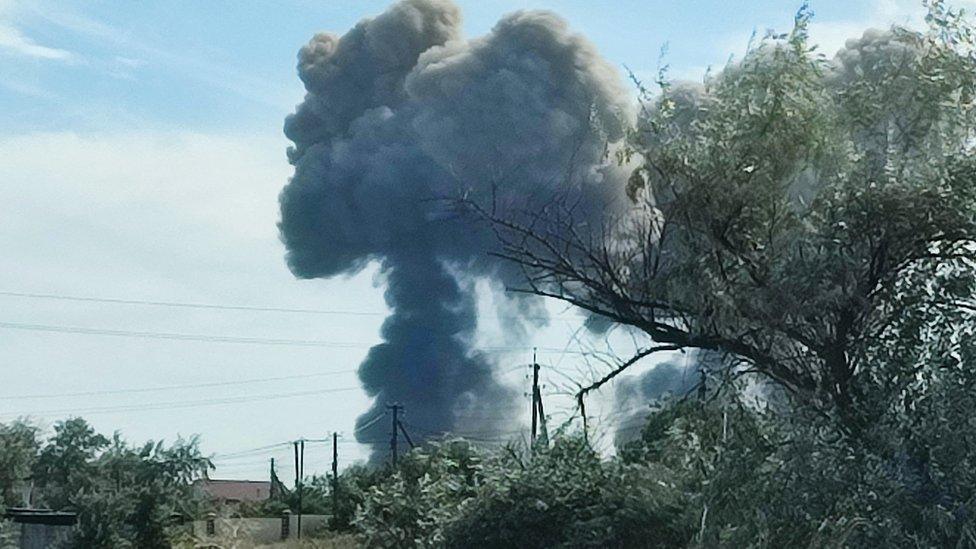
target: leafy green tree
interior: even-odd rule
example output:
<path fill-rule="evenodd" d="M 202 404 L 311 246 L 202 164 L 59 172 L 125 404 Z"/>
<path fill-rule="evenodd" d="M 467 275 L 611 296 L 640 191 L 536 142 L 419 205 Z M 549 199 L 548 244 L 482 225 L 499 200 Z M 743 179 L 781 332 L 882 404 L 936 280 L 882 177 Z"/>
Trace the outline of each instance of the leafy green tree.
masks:
<path fill-rule="evenodd" d="M 0 482 L 6 504 L 20 504 L 19 483 L 31 476 L 35 481 L 40 504 L 57 510 L 69 510 L 77 512 L 79 524 L 63 545 L 68 547 L 101 548 L 136 547 L 149 549 L 171 547 L 167 528 L 174 515 L 191 516 L 196 514 L 198 505 L 191 486 L 193 480 L 203 475 L 211 463 L 200 452 L 197 438 L 178 440 L 169 447 L 160 442 L 150 442 L 138 447 L 129 446 L 117 433 L 110 439 L 99 434 L 80 417 L 56 423 L 53 436 L 43 444 L 38 441 L 38 428 L 23 421 L 0 426 Z"/>
<path fill-rule="evenodd" d="M 192 482 L 204 474 L 211 464 L 199 451 L 197 439 L 179 440 L 167 447 L 161 442 L 149 442 L 139 447 L 130 447 L 116 434 L 106 450 L 90 463 L 94 474 L 89 483 L 90 488 L 79 493 L 75 500 L 79 511 L 80 527 L 68 545 L 75 547 L 136 547 L 150 549 L 171 547 L 168 529 L 175 516 L 191 517 L 196 515 L 200 505 L 192 489 Z"/>
<path fill-rule="evenodd" d="M 674 482 L 676 474 L 659 464 L 633 463 L 602 459 L 581 438 L 557 436 L 551 448 L 539 447 L 533 455 L 514 446 L 493 450 L 482 450 L 461 439 L 432 444 L 405 455 L 399 468 L 368 489 L 354 523 L 365 545 L 373 547 L 681 547 L 691 540 L 696 519 L 685 492 Z"/>
<path fill-rule="evenodd" d="M 839 435 L 831 420 L 815 414 L 790 413 L 774 406 L 760 407 L 741 405 L 737 390 L 708 401 L 667 401 L 651 414 L 641 435 L 619 451 L 624 462 L 659 464 L 675 474 L 672 479 L 687 497 L 686 503 L 700 518 L 693 546 L 722 547 L 969 547 L 975 542 L 976 523 L 972 514 L 974 478 L 970 467 L 974 459 L 976 426 L 971 419 L 974 393 L 976 351 L 970 339 L 960 346 L 962 363 L 949 367 L 937 363 L 922 375 L 930 381 L 913 392 L 911 410 L 897 404 L 865 434 L 875 439 L 871 445 Z"/>
<path fill-rule="evenodd" d="M 301 508 L 304 514 L 331 514 L 331 477 L 324 475 L 310 476 L 303 482 L 301 502 Z M 290 490 L 272 499 L 266 500 L 253 508 L 241 507 L 242 516 L 279 516 L 287 509 L 294 513 L 298 513 L 299 505 L 299 495 L 297 490 Z"/>
<path fill-rule="evenodd" d="M 521 457 L 513 453 L 501 453 L 486 461 L 474 494 L 460 504 L 460 512 L 452 510 L 454 517 L 444 529 L 445 545 L 449 547 L 645 547 L 652 548 L 683 547 L 690 541 L 694 532 L 695 517 L 686 495 L 675 482 L 674 472 L 659 464 L 626 464 L 616 460 L 604 460 L 579 437 L 557 437 L 550 448 L 537 448 L 535 455 Z"/>
<path fill-rule="evenodd" d="M 17 420 L 8 424 L 0 424 L 0 506 L 23 506 L 24 491 L 29 484 L 33 469 L 40 447 L 37 428 L 24 420 Z"/>
<path fill-rule="evenodd" d="M 927 30 L 868 31 L 830 60 L 816 51 L 808 41 L 810 12 L 802 8 L 791 33 L 762 38 L 741 60 L 697 85 L 669 82 L 663 74 L 657 96 L 644 95 L 642 115 L 622 158 L 639 164 L 626 189 L 634 208 L 588 230 L 574 215 L 575 196 L 570 191 L 540 211 L 488 213 L 475 205 L 499 230 L 503 255 L 526 269 L 528 292 L 559 299 L 647 334 L 653 343 L 579 391 L 579 399 L 655 352 L 692 348 L 721 353 L 732 390 L 714 406 L 668 405 L 652 416 L 643 437 L 621 453 L 628 463 L 659 463 L 676 472 L 700 519 L 695 545 L 731 547 L 862 546 L 976 546 L 972 462 L 974 424 L 969 417 L 974 391 L 972 341 L 976 325 L 976 34 L 971 20 L 936 0 L 928 3 Z M 766 407 L 738 406 L 738 397 L 748 386 L 764 395 Z"/>
<path fill-rule="evenodd" d="M 627 189 L 635 207 L 588 232 L 573 215 L 574 196 L 558 197 L 551 207 L 529 212 L 488 213 L 503 239 L 500 254 L 520 264 L 527 273 L 527 291 L 567 301 L 602 317 L 643 331 L 655 342 L 601 380 L 581 390 L 582 395 L 653 352 L 692 347 L 724 353 L 734 373 L 755 373 L 788 393 L 794 402 L 828 417 L 848 436 L 864 438 L 863 430 L 881 417 L 889 402 L 913 383 L 917 361 L 935 346 L 951 347 L 953 340 L 932 340 L 933 329 L 947 316 L 971 323 L 976 287 L 976 156 L 972 147 L 976 115 L 976 64 L 973 26 L 937 0 L 929 3 L 928 29 L 922 33 L 900 28 L 863 35 L 832 61 L 817 53 L 808 41 L 809 10 L 800 10 L 793 32 L 764 38 L 738 62 L 696 86 L 672 84 L 662 77 L 660 95 L 645 99 L 643 115 L 624 156 L 640 164 Z"/>
<path fill-rule="evenodd" d="M 392 473 L 391 469 L 381 468 L 372 468 L 360 465 L 355 465 L 346 469 L 339 477 L 337 500 L 337 505 L 335 509 L 331 509 L 332 515 L 330 526 L 333 530 L 346 531 L 351 531 L 355 529 L 355 522 L 357 510 L 363 506 L 372 486 L 378 485 L 390 477 Z"/>
<path fill-rule="evenodd" d="M 443 526 L 456 516 L 459 503 L 474 495 L 474 489 L 479 480 L 483 455 L 472 445 L 463 439 L 431 444 L 403 456 L 397 470 L 388 472 L 379 478 L 380 482 L 368 487 L 362 497 L 362 503 L 358 506 L 354 524 L 368 545 L 374 547 L 392 547 L 415 546 L 430 547 L 443 545 Z"/>
<path fill-rule="evenodd" d="M 96 459 L 109 444 L 109 440 L 96 432 L 86 421 L 80 418 L 72 418 L 55 424 L 54 435 L 41 450 L 34 468 L 34 476 L 42 496 L 42 503 L 54 509 L 77 509 L 76 497 L 80 494 L 94 489 L 97 479 Z"/>

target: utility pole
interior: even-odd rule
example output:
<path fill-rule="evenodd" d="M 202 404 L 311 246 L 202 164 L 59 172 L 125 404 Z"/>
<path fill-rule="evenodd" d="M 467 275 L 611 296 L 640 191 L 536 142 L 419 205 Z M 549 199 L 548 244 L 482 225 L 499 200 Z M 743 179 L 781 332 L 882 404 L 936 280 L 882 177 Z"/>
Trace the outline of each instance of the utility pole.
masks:
<path fill-rule="evenodd" d="M 276 484 L 275 459 L 273 456 L 270 460 L 270 474 L 269 478 L 270 484 L 270 495 L 272 499 L 274 498 L 276 489 Z"/>
<path fill-rule="evenodd" d="M 536 353 L 534 348 L 533 355 L 533 362 L 532 366 L 533 370 L 532 405 L 532 446 L 534 447 L 541 426 L 541 436 L 548 442 L 548 435 L 543 405 L 539 383 L 539 373 L 541 368 L 536 359 Z"/>
<path fill-rule="evenodd" d="M 333 521 L 336 520 L 338 504 L 338 456 L 337 443 L 338 433 L 334 432 L 332 437 L 333 443 L 332 475 L 332 509 Z"/>
<path fill-rule="evenodd" d="M 585 395 L 581 392 L 578 396 L 578 405 L 580 412 L 582 420 L 583 433 L 584 437 L 584 441 L 588 446 L 588 423 L 585 406 Z"/>
<path fill-rule="evenodd" d="M 293 442 L 294 448 L 294 454 L 295 476 L 295 491 L 300 493 L 300 475 L 299 452 L 299 444 L 298 440 Z"/>
<path fill-rule="evenodd" d="M 537 401 L 539 393 L 538 389 L 539 373 L 540 367 L 536 359 L 536 351 L 534 347 L 533 352 L 533 362 L 532 366 L 533 370 L 533 375 L 531 411 L 532 416 L 531 423 L 531 445 L 534 447 L 538 429 L 538 412 Z"/>
<path fill-rule="evenodd" d="M 545 444 L 548 445 L 548 434 L 545 413 L 544 414 L 543 402 L 541 394 L 541 390 L 537 385 L 535 388 L 537 409 L 539 420 L 540 430 L 540 434 Z"/>
<path fill-rule="evenodd" d="M 405 429 L 402 422 L 398 421 L 397 423 L 401 433 L 402 433 L 409 445 L 411 449 L 415 448 L 415 445 L 412 440 L 408 433 Z"/>
<path fill-rule="evenodd" d="M 298 538 L 301 539 L 302 535 L 302 525 L 303 503 L 304 466 L 305 439 L 300 440 L 300 465 L 302 481 L 299 486 L 299 509 L 297 529 Z"/>
<path fill-rule="evenodd" d="M 399 425 L 399 421 L 398 414 L 402 406 L 395 404 L 387 406 L 392 410 L 392 420 L 391 441 L 390 441 L 392 465 L 394 469 L 397 467 L 398 447 L 398 437 L 397 433 Z"/>
<path fill-rule="evenodd" d="M 304 438 L 294 442 L 295 456 L 296 484 L 296 489 L 298 493 L 298 506 L 297 529 L 297 537 L 301 539 L 301 534 L 303 498 L 303 490 L 304 462 L 304 451 L 305 443 Z"/>
<path fill-rule="evenodd" d="M 299 485 L 300 479 L 299 460 L 299 456 L 298 441 L 293 441 L 294 449 L 294 453 L 295 475 L 295 490 L 297 491 Z"/>

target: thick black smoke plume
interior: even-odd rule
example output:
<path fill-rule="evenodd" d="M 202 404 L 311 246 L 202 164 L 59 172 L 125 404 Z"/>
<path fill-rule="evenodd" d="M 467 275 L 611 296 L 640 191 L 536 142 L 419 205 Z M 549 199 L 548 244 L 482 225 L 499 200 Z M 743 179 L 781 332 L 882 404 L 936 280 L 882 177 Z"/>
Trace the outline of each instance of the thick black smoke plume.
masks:
<path fill-rule="evenodd" d="M 285 133 L 295 144 L 288 152 L 295 174 L 282 192 L 280 228 L 290 269 L 301 278 L 329 277 L 357 272 L 371 261 L 380 261 L 388 286 L 385 297 L 393 312 L 382 327 L 384 342 L 370 350 L 359 375 L 375 406 L 358 420 L 362 427 L 391 401 L 405 405 L 411 422 L 433 432 L 489 427 L 511 400 L 511 392 L 494 379 L 491 359 L 469 347 L 477 322 L 470 279 L 486 276 L 503 283 L 517 280 L 512 269 L 487 257 L 494 239 L 488 230 L 436 200 L 463 192 L 504 205 L 529 208 L 569 185 L 578 186 L 604 209 L 622 193 L 624 173 L 608 159 L 607 146 L 622 139 L 629 105 L 618 75 L 584 38 L 569 32 L 564 22 L 551 13 L 519 12 L 503 18 L 487 36 L 470 41 L 460 38 L 460 11 L 448 0 L 404 0 L 374 19 L 365 20 L 341 37 L 319 33 L 299 53 L 298 71 L 308 94 L 285 124 Z M 374 458 L 379 456 L 387 426 L 382 422 L 358 431 L 359 440 L 374 444 Z M 524 319 L 540 314 L 531 304 L 505 311 L 533 309 Z"/>

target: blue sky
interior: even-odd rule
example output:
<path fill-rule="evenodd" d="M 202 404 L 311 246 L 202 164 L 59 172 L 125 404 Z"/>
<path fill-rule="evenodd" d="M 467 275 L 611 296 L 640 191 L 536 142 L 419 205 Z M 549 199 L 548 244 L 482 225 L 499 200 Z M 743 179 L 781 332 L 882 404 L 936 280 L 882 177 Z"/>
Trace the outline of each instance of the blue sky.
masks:
<path fill-rule="evenodd" d="M 6 373 L 0 395 L 0 421 L 27 412 L 46 424 L 77 411 L 105 432 L 119 429 L 133 441 L 201 433 L 206 452 L 226 453 L 339 430 L 350 440 L 354 418 L 369 406 L 353 372 L 369 346 L 376 342 L 385 309 L 375 268 L 351 278 L 297 282 L 285 268 L 276 231 L 277 194 L 290 175 L 281 122 L 304 95 L 295 71 L 296 51 L 318 30 L 343 32 L 360 19 L 381 12 L 388 2 L 340 0 L 171 1 L 167 2 L 0 0 L 0 258 L 0 365 Z M 608 60 L 645 78 L 655 75 L 662 46 L 668 44 L 666 60 L 676 78 L 700 78 L 707 66 L 721 67 L 731 54 L 741 54 L 752 32 L 789 28 L 798 1 L 554 1 L 460 0 L 468 38 L 485 33 L 501 15 L 519 9 L 551 9 L 591 40 Z M 812 1 L 816 16 L 812 35 L 830 54 L 868 27 L 919 21 L 920 4 L 907 0 Z M 15 296 L 9 292 L 344 311 L 355 315 L 167 307 Z M 104 334 L 112 330 L 316 341 L 315 346 L 134 338 Z M 217 476 L 263 478 L 269 452 L 252 453 L 222 462 Z M 536 337 L 540 347 L 565 348 L 575 327 L 571 312 Z M 513 384 L 522 384 L 528 349 L 500 358 Z M 564 369 L 582 368 L 571 355 L 543 351 L 543 362 Z M 309 472 L 327 470 L 327 446 L 311 445 Z M 484 345 L 505 344 L 488 325 L 479 334 Z M 341 455 L 346 462 L 363 457 L 362 449 L 347 442 Z M 242 404 L 194 405 L 222 398 L 258 399 Z M 95 328 L 102 333 L 47 332 L 51 327 Z M 201 386 L 180 390 L 140 390 L 196 383 Z M 338 389 L 343 392 L 302 395 L 297 393 Z M 286 464 L 288 448 L 275 449 Z"/>
<path fill-rule="evenodd" d="M 8 131 L 65 130 L 118 130 L 132 127 L 210 131 L 267 131 L 269 126 L 280 126 L 282 116 L 301 98 L 302 90 L 294 72 L 295 51 L 317 30 L 346 30 L 361 18 L 380 12 L 388 2 L 339 0 L 326 1 L 180 2 L 39 1 L 18 3 L 7 0 L 0 6 L 0 57 L 5 67 L 0 96 L 6 112 L 0 127 Z M 485 33 L 502 14 L 519 9 L 551 9 L 569 20 L 573 28 L 589 37 L 611 62 L 649 76 L 656 70 L 661 46 L 669 44 L 668 62 L 678 76 L 690 75 L 709 65 L 722 65 L 729 54 L 744 47 L 752 31 L 787 28 L 799 2 L 776 0 L 742 2 L 716 1 L 671 2 L 626 0 L 599 2 L 573 0 L 525 2 L 495 0 L 459 3 L 464 11 L 468 37 Z M 874 0 L 848 1 L 814 1 L 818 32 L 828 41 L 828 49 L 838 47 L 841 41 L 831 34 L 885 19 L 906 19 L 915 3 Z"/>

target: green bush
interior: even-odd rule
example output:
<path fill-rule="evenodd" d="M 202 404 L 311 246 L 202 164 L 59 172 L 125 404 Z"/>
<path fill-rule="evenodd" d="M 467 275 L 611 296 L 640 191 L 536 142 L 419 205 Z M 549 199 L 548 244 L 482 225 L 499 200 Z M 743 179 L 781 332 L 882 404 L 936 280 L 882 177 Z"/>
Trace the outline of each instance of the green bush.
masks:
<path fill-rule="evenodd" d="M 402 459 L 402 467 L 368 492 L 355 522 L 366 544 L 375 547 L 421 546 L 426 547 L 673 547 L 686 545 L 694 533 L 694 516 L 689 513 L 685 495 L 675 486 L 673 473 L 660 465 L 627 464 L 617 460 L 602 460 L 580 437 L 557 438 L 551 448 L 541 447 L 532 455 L 512 447 L 491 451 L 480 451 L 463 440 L 440 443 L 413 452 Z"/>
<path fill-rule="evenodd" d="M 455 440 L 431 444 L 413 451 L 402 458 L 397 470 L 366 491 L 354 522 L 367 545 L 375 547 L 392 547 L 415 546 L 425 547 L 440 546 L 444 543 L 443 528 L 456 516 L 460 503 L 474 496 L 483 475 L 483 455 L 467 441 Z"/>
<path fill-rule="evenodd" d="M 486 463 L 475 496 L 463 502 L 456 516 L 445 529 L 446 545 L 452 547 L 675 547 L 685 545 L 693 536 L 694 517 L 688 513 L 687 499 L 674 482 L 675 474 L 659 464 L 639 465 L 601 459 L 580 437 L 557 438 L 551 448 L 539 448 L 534 455 L 522 459 L 514 454 L 501 454 Z"/>

